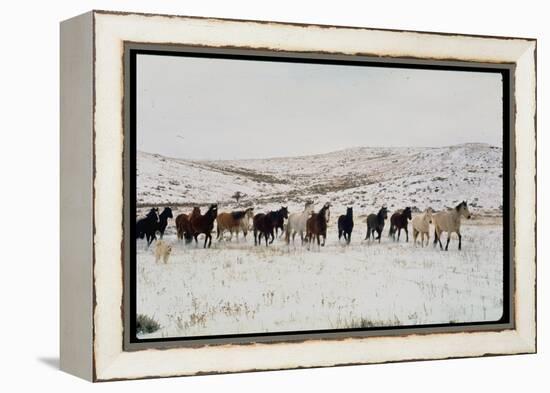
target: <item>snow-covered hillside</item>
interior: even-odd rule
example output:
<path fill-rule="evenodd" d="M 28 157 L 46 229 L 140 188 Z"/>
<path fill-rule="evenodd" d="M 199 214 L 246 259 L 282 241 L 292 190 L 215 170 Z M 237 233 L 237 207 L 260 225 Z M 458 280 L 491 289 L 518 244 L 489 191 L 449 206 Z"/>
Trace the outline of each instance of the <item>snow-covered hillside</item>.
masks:
<path fill-rule="evenodd" d="M 485 214 L 500 215 L 502 206 L 502 148 L 483 144 L 464 144 L 447 147 L 431 148 L 376 148 L 360 147 L 324 154 L 299 157 L 223 161 L 194 161 L 164 157 L 156 154 L 138 152 L 137 163 L 137 206 L 161 205 L 188 206 L 218 202 L 222 208 L 233 208 L 236 201 L 230 198 L 237 190 L 247 195 L 241 200 L 241 205 L 252 205 L 264 208 L 271 208 L 281 204 L 288 205 L 290 210 L 301 210 L 304 200 L 311 199 L 317 202 L 329 200 L 335 207 L 354 206 L 356 212 L 370 212 L 385 204 L 390 210 L 408 206 L 415 206 L 420 209 L 430 206 L 436 210 L 455 205 L 462 200 L 467 200 L 474 211 Z"/>

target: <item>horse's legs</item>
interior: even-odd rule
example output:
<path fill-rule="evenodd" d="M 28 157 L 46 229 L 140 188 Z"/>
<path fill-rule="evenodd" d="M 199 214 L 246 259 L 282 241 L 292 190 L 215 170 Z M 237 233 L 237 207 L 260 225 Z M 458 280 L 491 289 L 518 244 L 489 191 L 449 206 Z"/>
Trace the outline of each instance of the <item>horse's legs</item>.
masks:
<path fill-rule="evenodd" d="M 403 228 L 406 234 L 406 242 L 410 241 L 409 240 L 408 233 L 408 228 L 406 227 L 404 228 Z"/>
<path fill-rule="evenodd" d="M 448 246 L 450 242 L 451 234 L 451 232 L 448 232 L 448 236 L 445 248 L 445 251 L 448 251 Z"/>
<path fill-rule="evenodd" d="M 429 244 L 429 231 L 425 233 L 426 237 L 426 246 L 430 245 Z M 424 236 L 424 233 L 423 234 Z"/>
<path fill-rule="evenodd" d="M 440 232 L 437 236 L 441 251 L 442 249 L 443 251 L 443 247 L 441 242 L 441 238 L 442 232 Z"/>
<path fill-rule="evenodd" d="M 461 250 L 461 240 L 462 236 L 461 236 L 460 232 L 457 232 L 459 240 L 458 250 Z"/>
<path fill-rule="evenodd" d="M 269 242 L 268 244 L 269 238 L 269 233 L 265 232 L 264 231 L 263 235 L 265 238 L 266 246 L 268 246 Z"/>
<path fill-rule="evenodd" d="M 400 239 L 401 228 L 398 228 L 398 232 L 397 241 L 401 240 Z"/>

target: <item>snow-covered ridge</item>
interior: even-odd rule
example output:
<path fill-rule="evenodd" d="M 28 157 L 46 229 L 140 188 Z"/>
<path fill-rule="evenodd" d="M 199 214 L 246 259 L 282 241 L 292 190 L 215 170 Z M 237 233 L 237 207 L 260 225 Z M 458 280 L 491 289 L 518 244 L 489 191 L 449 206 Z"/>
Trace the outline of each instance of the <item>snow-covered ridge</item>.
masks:
<path fill-rule="evenodd" d="M 491 214 L 500 214 L 502 206 L 502 148 L 483 144 L 463 144 L 451 146 L 432 148 L 381 148 L 359 147 L 323 154 L 297 157 L 237 160 L 202 161 L 177 159 L 143 152 L 137 153 L 137 206 L 162 205 L 187 206 L 217 202 L 225 208 L 234 208 L 236 203 L 232 196 L 237 190 L 246 195 L 241 201 L 241 205 L 252 205 L 268 209 L 282 204 L 288 205 L 291 210 L 301 209 L 305 200 L 312 199 L 319 202 L 329 200 L 339 210 L 344 210 L 345 206 L 353 205 L 356 211 L 369 211 L 385 204 L 390 210 L 406 206 L 415 206 L 421 209 L 430 206 L 436 209 L 452 206 L 462 200 L 467 200 L 476 212 Z"/>

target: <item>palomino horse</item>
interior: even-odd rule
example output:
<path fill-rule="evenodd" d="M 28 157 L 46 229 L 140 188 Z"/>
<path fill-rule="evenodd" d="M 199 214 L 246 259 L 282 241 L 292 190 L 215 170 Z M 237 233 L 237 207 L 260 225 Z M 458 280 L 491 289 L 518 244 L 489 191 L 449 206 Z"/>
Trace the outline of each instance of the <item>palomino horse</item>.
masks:
<path fill-rule="evenodd" d="M 240 229 L 243 233 L 245 240 L 249 227 L 249 223 L 253 216 L 253 209 L 252 207 L 245 210 L 230 212 L 231 213 L 224 212 L 219 214 L 216 219 L 217 223 L 217 239 L 220 240 L 223 238 L 223 234 L 226 230 L 230 232 L 230 236 L 229 240 L 231 241 L 234 231 L 238 240 L 238 235 Z"/>
<path fill-rule="evenodd" d="M 467 219 L 471 219 L 471 214 L 468 209 L 467 202 L 463 201 L 453 209 L 436 213 L 432 217 L 435 229 L 434 247 L 438 241 L 442 251 L 443 247 L 440 239 L 442 232 L 447 232 L 448 236 L 445 248 L 447 252 L 451 235 L 453 232 L 457 233 L 459 240 L 458 249 L 461 250 L 461 239 L 462 237 L 460 232 L 461 222 L 461 216 Z"/>
<path fill-rule="evenodd" d="M 397 242 L 400 238 L 400 234 L 402 229 L 406 232 L 406 240 L 408 243 L 408 220 L 412 219 L 411 210 L 410 206 L 404 209 L 398 211 L 391 215 L 390 222 L 390 226 L 389 235 L 393 238 L 394 242 L 396 240 L 395 236 L 397 232 Z"/>
<path fill-rule="evenodd" d="M 286 237 L 287 245 L 290 241 L 290 236 L 292 235 L 293 244 L 296 234 L 299 233 L 302 241 L 302 246 L 304 242 L 304 235 L 306 231 L 306 224 L 307 220 L 311 215 L 313 211 L 313 202 L 307 201 L 305 204 L 304 211 L 300 213 L 293 213 L 288 216 L 288 219 L 286 231 Z"/>
<path fill-rule="evenodd" d="M 421 247 L 424 247 L 424 236 L 426 236 L 426 245 L 430 244 L 429 243 L 429 233 L 430 225 L 432 222 L 432 217 L 433 211 L 431 207 L 428 207 L 424 213 L 417 215 L 413 218 L 411 222 L 413 231 L 413 238 L 414 244 L 416 247 L 417 238 L 420 233 L 421 236 Z"/>
<path fill-rule="evenodd" d="M 282 207 L 277 211 L 271 211 L 267 214 L 261 213 L 255 215 L 253 219 L 253 223 L 254 241 L 255 245 L 261 244 L 261 240 L 262 234 L 265 238 L 266 246 L 268 246 L 268 241 L 269 239 L 269 244 L 273 243 L 275 237 L 274 234 L 274 229 L 278 222 L 280 222 L 281 218 L 288 218 L 288 211 L 287 207 Z"/>
<path fill-rule="evenodd" d="M 178 240 L 182 240 L 185 236 L 186 243 L 189 243 L 193 238 L 194 234 L 191 225 L 190 221 L 190 217 L 200 215 L 200 207 L 194 207 L 191 214 L 180 214 L 176 217 L 175 222 L 177 232 L 177 236 Z"/>
<path fill-rule="evenodd" d="M 195 239 L 195 243 L 199 241 L 197 239 L 199 234 L 204 233 L 205 237 L 204 248 L 206 248 L 208 243 L 208 247 L 211 247 L 212 237 L 211 233 L 214 227 L 214 222 L 217 216 L 217 204 L 212 204 L 204 215 L 199 214 L 197 215 L 191 215 L 190 220 L 191 227 L 193 231 L 193 235 Z"/>
<path fill-rule="evenodd" d="M 385 221 L 387 218 L 387 207 L 382 207 L 377 214 L 370 214 L 367 218 L 367 232 L 365 240 L 370 240 L 370 236 L 372 235 L 374 241 L 375 240 L 374 236 L 374 232 L 377 232 L 378 236 L 376 238 L 380 244 L 382 231 L 385 225 Z"/>
<path fill-rule="evenodd" d="M 308 250 L 314 238 L 316 238 L 318 246 L 324 246 L 326 241 L 327 224 L 329 220 L 330 214 L 330 203 L 327 202 L 321 209 L 318 213 L 314 213 L 307 219 L 306 226 L 306 239 L 308 242 Z M 322 235 L 323 239 L 322 245 L 320 242 L 320 239 Z"/>
<path fill-rule="evenodd" d="M 345 215 L 341 215 L 338 220 L 338 239 L 340 240 L 342 236 L 348 245 L 351 240 L 351 234 L 353 230 L 354 225 L 353 218 L 353 207 L 348 207 Z"/>

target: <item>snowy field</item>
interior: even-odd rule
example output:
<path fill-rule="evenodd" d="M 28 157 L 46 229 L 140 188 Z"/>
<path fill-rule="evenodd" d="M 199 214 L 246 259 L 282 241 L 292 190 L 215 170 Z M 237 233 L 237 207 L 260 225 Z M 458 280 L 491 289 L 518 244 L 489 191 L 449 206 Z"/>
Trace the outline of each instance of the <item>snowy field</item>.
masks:
<path fill-rule="evenodd" d="M 499 218 L 474 216 L 473 220 L 463 221 L 463 250 L 458 252 L 456 238 L 452 238 L 448 253 L 430 245 L 424 248 L 412 246 L 412 235 L 409 242 L 393 243 L 384 230 L 381 244 L 364 242 L 366 227 L 363 219 L 357 218 L 350 246 L 338 242 L 335 224 L 337 215 L 333 212 L 326 246 L 309 250 L 299 244 L 288 246 L 281 237 L 270 246 L 254 246 L 252 234 L 245 240 L 240 237 L 239 242 L 213 241 L 211 249 L 203 249 L 199 239 L 199 247 L 176 242 L 172 220 L 164 240 L 173 245 L 173 252 L 168 264 L 156 264 L 153 255 L 154 243 L 148 251 L 143 241 L 138 241 L 137 270 L 137 312 L 152 317 L 161 324 L 161 329 L 142 338 L 252 333 L 459 322 L 492 321 L 501 318 L 503 302 L 503 263 L 502 224 Z"/>
<path fill-rule="evenodd" d="M 171 206 L 175 216 L 190 212 L 193 206 L 200 206 L 203 214 L 210 203 L 218 203 L 218 213 L 253 207 L 256 214 L 287 206 L 290 213 L 303 211 L 305 201 L 313 200 L 317 212 L 326 201 L 331 203 L 331 218 L 326 247 L 309 250 L 299 244 L 288 246 L 281 238 L 268 247 L 254 247 L 252 234 L 244 241 L 213 241 L 211 249 L 203 250 L 201 234 L 198 247 L 176 242 L 174 220 L 170 220 L 165 240 L 174 246 L 168 265 L 154 263 L 153 246 L 147 251 L 144 242 L 138 241 L 137 270 L 137 312 L 152 318 L 162 326 L 151 337 L 166 337 L 291 331 L 499 320 L 503 308 L 502 169 L 502 148 L 476 143 L 442 147 L 388 148 L 359 147 L 310 156 L 217 161 L 187 160 L 140 152 L 137 158 L 137 216 L 141 217 L 153 206 Z M 463 250 L 458 252 L 456 238 L 451 242 L 449 253 L 431 247 L 421 248 L 405 242 L 395 243 L 388 238 L 386 225 L 381 244 L 368 244 L 364 239 L 366 231 L 365 216 L 386 205 L 390 215 L 397 209 L 412 206 L 414 215 L 430 206 L 437 211 L 453 206 L 466 199 L 474 219 L 463 222 Z M 353 206 L 355 226 L 351 246 L 337 241 L 336 221 L 348 206 Z M 238 191 L 244 195 L 238 203 L 232 196 Z"/>

